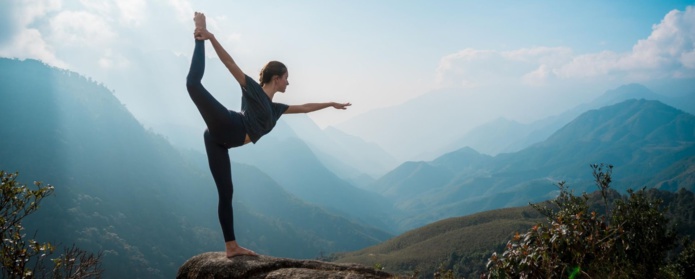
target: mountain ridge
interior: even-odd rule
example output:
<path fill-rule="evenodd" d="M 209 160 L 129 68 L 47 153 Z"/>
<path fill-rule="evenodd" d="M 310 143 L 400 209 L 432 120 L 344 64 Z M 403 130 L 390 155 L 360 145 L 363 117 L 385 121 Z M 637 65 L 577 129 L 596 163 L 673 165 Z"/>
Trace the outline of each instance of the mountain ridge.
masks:
<path fill-rule="evenodd" d="M 0 118 L 4 123 L 0 133 L 3 143 L 0 147 L 0 169 L 20 172 L 19 181 L 39 180 L 56 186 L 55 194 L 44 201 L 40 210 L 28 219 L 25 227 L 40 231 L 37 237 L 56 243 L 75 243 L 83 249 L 107 251 L 103 259 L 106 278 L 121 278 L 125 276 L 156 278 L 173 277 L 179 265 L 190 256 L 207 251 L 221 249 L 222 238 L 216 212 L 217 195 L 209 171 L 188 153 L 177 150 L 162 137 L 144 128 L 106 87 L 76 73 L 51 67 L 35 60 L 0 59 L 0 97 Z M 288 257 L 315 257 L 322 253 L 353 249 L 373 244 L 390 237 L 389 233 L 359 224 L 293 197 L 287 193 L 268 176 L 255 167 L 235 163 L 234 168 L 243 171 L 234 173 L 237 194 L 234 205 L 238 239 L 246 246 L 259 252 Z M 312 227 L 302 223 L 312 220 L 320 225 Z M 264 203 L 273 198 L 273 205 Z"/>
<path fill-rule="evenodd" d="M 449 181 L 441 182 L 439 170 L 429 173 L 418 173 L 418 181 L 427 180 L 440 183 L 431 183 L 425 191 L 411 193 L 411 198 L 395 200 L 396 207 L 411 213 L 410 217 L 400 220 L 401 229 L 414 228 L 442 218 L 464 215 L 490 209 L 520 205 L 527 202 L 534 202 L 552 197 L 554 183 L 563 180 L 574 183 L 579 191 L 584 191 L 593 184 L 585 174 L 589 164 L 598 163 L 612 164 L 620 175 L 615 178 L 615 189 L 624 190 L 627 185 L 643 184 L 652 181 L 652 177 L 673 178 L 658 174 L 676 166 L 695 155 L 695 117 L 689 114 L 657 101 L 629 100 L 614 105 L 587 111 L 549 137 L 546 141 L 541 142 L 514 153 L 505 153 L 492 157 L 479 156 L 471 148 L 464 148 L 460 154 L 468 154 L 468 159 L 447 161 L 440 159 L 421 163 L 433 166 L 432 162 L 440 162 L 436 169 L 458 170 Z M 398 183 L 394 180 L 380 179 L 371 189 L 383 189 L 405 187 L 407 179 Z M 670 185 L 676 185 L 691 190 L 693 186 L 684 183 L 691 176 L 685 175 L 678 181 L 669 181 Z M 406 177 L 416 174 L 399 167 L 397 176 Z M 439 158 L 446 158 L 456 153 L 448 153 Z M 386 182 L 395 184 L 389 185 L 378 185 Z"/>
<path fill-rule="evenodd" d="M 693 110 L 687 110 L 688 106 L 683 102 L 673 98 L 658 94 L 641 84 L 630 83 L 606 91 L 592 101 L 578 105 L 562 113 L 548 117 L 526 124 L 504 118 L 499 118 L 476 127 L 472 129 L 460 138 L 455 139 L 444 147 L 434 152 L 427 152 L 419 156 L 430 160 L 449 152 L 467 146 L 471 147 L 485 154 L 496 155 L 500 153 L 512 153 L 544 140 L 563 126 L 581 114 L 592 109 L 596 109 L 631 99 L 638 99 L 657 100 L 686 111 L 691 114 L 695 113 Z"/>

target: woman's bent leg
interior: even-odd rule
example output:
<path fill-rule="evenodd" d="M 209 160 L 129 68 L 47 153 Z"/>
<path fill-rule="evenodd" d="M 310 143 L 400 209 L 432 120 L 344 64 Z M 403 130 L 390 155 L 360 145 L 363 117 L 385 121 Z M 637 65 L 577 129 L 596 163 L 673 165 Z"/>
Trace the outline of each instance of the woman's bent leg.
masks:
<path fill-rule="evenodd" d="M 208 128 L 217 138 L 219 134 L 224 132 L 225 127 L 229 126 L 229 111 L 220 103 L 205 89 L 201 83 L 205 68 L 204 45 L 204 41 L 200 40 L 196 40 L 190 68 L 188 74 L 186 83 L 187 89 L 192 100 L 198 109 Z"/>
<path fill-rule="evenodd" d="M 204 135 L 205 145 L 210 169 L 214 180 L 216 184 L 219 198 L 218 209 L 218 215 L 225 242 L 233 241 L 235 240 L 232 203 L 233 189 L 230 160 L 227 148 L 216 142 L 211 138 L 209 131 L 206 131 Z"/>

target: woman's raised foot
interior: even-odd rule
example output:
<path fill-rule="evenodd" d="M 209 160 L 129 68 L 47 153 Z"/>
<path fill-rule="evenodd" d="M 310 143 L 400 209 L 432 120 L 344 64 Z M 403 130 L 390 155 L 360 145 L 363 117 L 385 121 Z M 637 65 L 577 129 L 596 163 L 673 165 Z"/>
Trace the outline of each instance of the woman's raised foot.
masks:
<path fill-rule="evenodd" d="M 204 14 L 199 12 L 195 12 L 194 16 L 194 20 L 196 29 L 206 29 L 206 18 Z"/>

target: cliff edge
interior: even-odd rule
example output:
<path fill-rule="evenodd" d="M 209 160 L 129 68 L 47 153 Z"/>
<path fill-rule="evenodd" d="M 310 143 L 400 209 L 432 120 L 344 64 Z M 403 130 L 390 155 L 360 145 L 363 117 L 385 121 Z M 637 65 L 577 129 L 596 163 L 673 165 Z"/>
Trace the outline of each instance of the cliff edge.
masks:
<path fill-rule="evenodd" d="M 360 279 L 393 278 L 391 274 L 371 268 L 356 264 L 341 264 L 310 260 L 298 260 L 265 256 L 240 256 L 228 259 L 223 252 L 209 252 L 193 256 L 179 268 L 176 279 L 209 278 L 244 278 L 255 279 L 286 278 L 323 278 L 336 279 L 341 278 Z"/>

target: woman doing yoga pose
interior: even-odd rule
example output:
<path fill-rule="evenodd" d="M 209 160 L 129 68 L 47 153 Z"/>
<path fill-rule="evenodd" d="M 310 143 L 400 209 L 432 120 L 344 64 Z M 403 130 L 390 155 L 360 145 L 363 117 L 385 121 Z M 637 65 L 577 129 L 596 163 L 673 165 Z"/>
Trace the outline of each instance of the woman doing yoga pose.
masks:
<path fill-rule="evenodd" d="M 241 146 L 250 142 L 256 143 L 261 137 L 271 131 L 282 114 L 299 113 L 306 113 L 330 107 L 345 110 L 351 103 L 309 103 L 301 105 L 288 105 L 272 102 L 275 93 L 280 92 L 284 93 L 288 84 L 288 71 L 284 64 L 276 61 L 269 62 L 260 73 L 260 79 L 258 83 L 243 72 L 216 39 L 214 35 L 207 30 L 204 14 L 196 12 L 194 18 L 196 28 L 194 33 L 195 45 L 190 68 L 187 78 L 187 89 L 192 100 L 197 107 L 207 126 L 204 136 L 204 141 L 210 169 L 219 194 L 218 215 L 224 237 L 227 257 L 242 255 L 257 255 L 253 251 L 243 248 L 237 244 L 233 226 L 232 196 L 233 187 L 228 149 Z M 209 40 L 221 61 L 240 85 L 242 93 L 242 102 L 240 112 L 228 110 L 211 95 L 201 84 L 205 66 L 204 40 Z"/>

